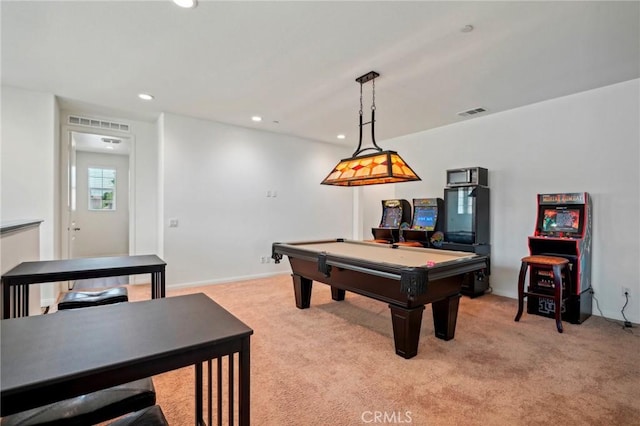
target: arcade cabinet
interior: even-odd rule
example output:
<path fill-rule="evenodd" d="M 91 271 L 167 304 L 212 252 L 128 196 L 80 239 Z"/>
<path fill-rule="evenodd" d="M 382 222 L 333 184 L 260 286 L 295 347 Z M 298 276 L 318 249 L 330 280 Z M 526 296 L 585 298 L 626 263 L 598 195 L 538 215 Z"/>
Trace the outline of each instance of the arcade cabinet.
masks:
<path fill-rule="evenodd" d="M 490 204 L 488 182 L 488 173 L 486 168 L 473 167 L 467 168 L 447 170 L 447 186 L 444 191 L 444 211 L 445 215 L 444 228 L 444 240 L 439 248 L 459 251 L 470 252 L 490 256 Z M 462 288 L 462 294 L 472 297 L 483 295 L 489 287 L 489 269 L 465 275 Z"/>
<path fill-rule="evenodd" d="M 401 238 L 405 242 L 399 244 L 408 245 L 412 243 L 418 243 L 414 246 L 431 247 L 430 240 L 434 233 L 442 231 L 442 219 L 444 208 L 443 203 L 443 199 L 439 198 L 423 198 L 419 199 L 413 199 L 413 217 L 411 225 L 408 229 L 401 229 Z"/>
<path fill-rule="evenodd" d="M 383 208 L 382 218 L 379 227 L 371 229 L 375 242 L 386 243 L 394 243 L 400 241 L 400 228 L 411 223 L 411 207 L 408 201 L 403 199 L 398 199 L 394 200 L 382 200 L 382 210 Z"/>
<path fill-rule="evenodd" d="M 537 194 L 538 207 L 535 234 L 527 239 L 531 255 L 547 255 L 563 257 L 569 260 L 571 273 L 570 288 L 566 288 L 566 283 L 563 276 L 563 296 L 567 298 L 561 314 L 562 320 L 575 324 L 580 324 L 590 316 L 592 311 L 591 276 L 591 250 L 592 206 L 589 194 L 585 192 L 579 193 Z M 529 288 L 532 292 L 553 295 L 553 277 L 551 271 L 531 268 Z M 555 317 L 555 302 L 551 299 L 528 296 L 527 301 L 527 313 L 548 317 Z"/>

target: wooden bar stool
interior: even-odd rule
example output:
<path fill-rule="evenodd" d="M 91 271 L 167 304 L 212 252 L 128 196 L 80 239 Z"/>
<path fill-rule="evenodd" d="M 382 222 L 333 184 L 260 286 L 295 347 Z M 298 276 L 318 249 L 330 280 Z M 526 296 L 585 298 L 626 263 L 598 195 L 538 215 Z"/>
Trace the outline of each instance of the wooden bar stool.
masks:
<path fill-rule="evenodd" d="M 555 256 L 539 255 L 523 256 L 518 282 L 518 311 L 514 321 L 519 321 L 523 312 L 524 298 L 528 296 L 532 296 L 554 300 L 555 308 L 555 319 L 558 332 L 562 334 L 563 328 L 561 318 L 562 307 L 564 303 L 562 285 L 562 270 L 565 269 L 565 279 L 567 290 L 570 289 L 570 279 L 569 260 L 565 258 Z M 550 270 L 553 272 L 554 291 L 553 295 L 534 292 L 532 291 L 525 291 L 525 280 L 527 271 L 529 267 Z"/>

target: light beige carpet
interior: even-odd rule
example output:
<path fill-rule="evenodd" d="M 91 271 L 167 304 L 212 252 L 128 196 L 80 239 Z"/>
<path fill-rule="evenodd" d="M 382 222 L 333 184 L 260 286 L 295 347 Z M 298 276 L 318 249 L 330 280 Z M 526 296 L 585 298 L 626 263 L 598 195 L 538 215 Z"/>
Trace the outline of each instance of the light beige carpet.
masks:
<path fill-rule="evenodd" d="M 640 327 L 625 331 L 620 326 L 593 316 L 581 325 L 565 324 L 565 334 L 557 334 L 553 320 L 525 313 L 519 324 L 513 321 L 517 308 L 516 300 L 490 295 L 473 299 L 462 297 L 455 339 L 447 342 L 435 338 L 430 306 L 424 313 L 418 356 L 408 360 L 395 355 L 389 310 L 387 304 L 349 293 L 344 302 L 331 301 L 329 286 L 314 282 L 311 309 L 300 310 L 295 307 L 291 277 L 284 275 L 271 278 L 168 291 L 168 296 L 197 292 L 206 294 L 254 329 L 251 344 L 251 419 L 253 425 L 342 425 L 387 424 L 440 425 L 640 425 Z M 171 425 L 193 425 L 193 368 L 186 368 L 154 377 L 159 402 Z M 148 299 L 148 286 L 134 286 L 130 290 L 131 300 Z"/>

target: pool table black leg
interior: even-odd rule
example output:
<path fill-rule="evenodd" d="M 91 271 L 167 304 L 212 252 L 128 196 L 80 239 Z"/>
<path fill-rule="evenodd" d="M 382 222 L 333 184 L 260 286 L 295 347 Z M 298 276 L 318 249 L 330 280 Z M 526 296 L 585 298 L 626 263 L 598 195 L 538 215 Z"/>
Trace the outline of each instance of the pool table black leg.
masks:
<path fill-rule="evenodd" d="M 389 304 L 391 312 L 396 354 L 407 359 L 414 357 L 417 353 L 423 312 L 426 307 L 422 306 L 408 309 L 403 307 Z"/>
<path fill-rule="evenodd" d="M 336 288 L 332 286 L 331 289 L 332 299 L 335 301 L 343 301 L 345 298 L 345 290 L 337 288 Z"/>
<path fill-rule="evenodd" d="M 447 341 L 454 338 L 458 312 L 459 302 L 461 295 L 457 294 L 436 302 L 432 303 L 433 318 L 436 337 Z"/>
<path fill-rule="evenodd" d="M 309 308 L 310 304 L 312 288 L 312 280 L 301 276 L 300 275 L 292 274 L 294 290 L 296 306 L 297 308 L 302 309 Z"/>

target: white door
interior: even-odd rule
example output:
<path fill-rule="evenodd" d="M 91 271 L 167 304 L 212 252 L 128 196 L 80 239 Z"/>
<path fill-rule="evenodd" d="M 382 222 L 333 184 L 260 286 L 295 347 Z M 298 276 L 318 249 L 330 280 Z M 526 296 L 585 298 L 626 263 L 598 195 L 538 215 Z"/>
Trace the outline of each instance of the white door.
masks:
<path fill-rule="evenodd" d="M 129 202 L 129 165 L 131 146 L 131 141 L 126 138 L 76 132 L 72 131 L 70 135 L 69 164 L 69 201 L 68 258 L 116 256 L 124 256 L 129 254 L 129 219 L 130 215 Z M 70 283 L 74 289 L 109 287 L 115 285 L 128 283 L 128 276 L 107 280 L 83 280 L 77 283 Z"/>
<path fill-rule="evenodd" d="M 78 150 L 76 156 L 76 184 L 75 237 L 72 244 L 72 257 L 128 256 L 129 246 L 128 166 L 129 162 L 128 156 L 82 151 Z"/>

